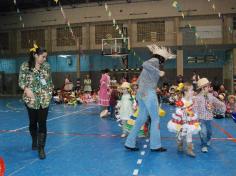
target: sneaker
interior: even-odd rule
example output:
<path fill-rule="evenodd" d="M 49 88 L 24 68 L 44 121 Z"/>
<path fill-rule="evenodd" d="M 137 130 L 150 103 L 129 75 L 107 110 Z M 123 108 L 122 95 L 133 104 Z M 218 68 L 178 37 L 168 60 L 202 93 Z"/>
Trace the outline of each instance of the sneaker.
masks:
<path fill-rule="evenodd" d="M 128 150 L 133 151 L 139 151 L 139 148 L 135 147 L 134 148 L 130 147 L 129 147 L 125 145 L 124 147 Z"/>
<path fill-rule="evenodd" d="M 206 147 L 202 147 L 201 151 L 204 153 L 207 153 L 208 152 L 208 148 Z"/>
<path fill-rule="evenodd" d="M 207 142 L 207 146 L 210 146 L 211 145 L 211 141 L 210 140 Z"/>
<path fill-rule="evenodd" d="M 128 135 L 123 133 L 121 136 L 121 138 L 123 138 L 128 137 L 126 136 Z"/>
<path fill-rule="evenodd" d="M 151 149 L 152 152 L 166 152 L 168 150 L 165 148 L 161 147 L 156 149 Z"/>

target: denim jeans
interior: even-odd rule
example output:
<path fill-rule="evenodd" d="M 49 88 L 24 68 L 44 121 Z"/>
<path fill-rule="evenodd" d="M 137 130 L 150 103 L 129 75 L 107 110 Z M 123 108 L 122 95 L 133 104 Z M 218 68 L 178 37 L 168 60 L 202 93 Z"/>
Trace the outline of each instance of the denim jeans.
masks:
<path fill-rule="evenodd" d="M 155 90 L 146 90 L 145 95 L 143 96 L 141 96 L 138 92 L 137 97 L 139 108 L 139 114 L 137 119 L 136 120 L 135 124 L 127 138 L 125 145 L 129 147 L 134 148 L 136 145 L 136 138 L 140 129 L 146 121 L 149 114 L 151 118 L 150 138 L 150 148 L 152 149 L 156 149 L 161 147 L 160 131 L 159 118 L 159 112 L 157 96 Z"/>
<path fill-rule="evenodd" d="M 200 118 L 201 128 L 201 129 L 199 133 L 201 141 L 202 148 L 203 147 L 207 147 L 207 142 L 211 140 L 212 132 L 212 120 L 201 120 Z"/>
<path fill-rule="evenodd" d="M 111 118 L 115 118 L 115 106 L 111 106 L 110 104 L 109 108 L 110 112 L 110 116 Z"/>

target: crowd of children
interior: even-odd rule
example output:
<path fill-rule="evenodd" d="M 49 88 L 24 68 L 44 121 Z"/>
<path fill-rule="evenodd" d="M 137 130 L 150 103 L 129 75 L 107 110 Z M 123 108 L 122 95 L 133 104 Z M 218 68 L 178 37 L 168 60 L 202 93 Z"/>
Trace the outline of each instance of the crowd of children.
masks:
<path fill-rule="evenodd" d="M 223 86 L 220 86 L 220 90 L 214 90 L 207 78 L 202 78 L 197 81 L 196 85 L 181 82 L 176 85 L 169 86 L 168 84 L 163 84 L 163 87 L 157 89 L 157 95 L 158 93 L 160 103 L 167 103 L 176 107 L 176 109 L 167 125 L 169 131 L 176 133 L 177 148 L 179 152 L 183 151 L 185 141 L 187 145 L 187 154 L 192 157 L 196 157 L 193 148 L 192 135 L 199 134 L 201 142 L 201 152 L 208 152 L 208 147 L 211 141 L 212 131 L 211 122 L 213 118 L 231 117 L 232 113 L 236 117 L 236 95 L 228 95 Z M 130 83 L 125 80 L 119 84 L 116 82 L 111 82 L 109 89 L 110 101 L 109 112 L 106 117 L 110 117 L 117 120 L 117 121 L 121 127 L 121 137 L 126 137 L 134 125 L 139 112 L 138 102 L 136 100 L 136 95 L 138 87 L 137 81 L 138 77 L 133 77 L 130 82 Z M 57 103 L 66 103 L 70 105 L 85 103 L 94 103 L 98 102 L 98 93 L 94 91 L 90 92 L 84 92 L 80 90 L 68 91 L 58 90 L 54 92 L 54 101 Z M 151 121 L 148 121 L 140 130 L 140 136 L 148 136 L 148 125 Z M 159 115 L 162 116 L 166 113 L 159 106 Z"/>
<path fill-rule="evenodd" d="M 81 90 L 74 90 L 70 91 L 60 90 L 54 90 L 53 97 L 53 101 L 57 104 L 65 104 L 72 105 L 83 104 L 94 103 L 98 102 L 98 98 L 97 91 L 87 92 L 85 92 Z"/>

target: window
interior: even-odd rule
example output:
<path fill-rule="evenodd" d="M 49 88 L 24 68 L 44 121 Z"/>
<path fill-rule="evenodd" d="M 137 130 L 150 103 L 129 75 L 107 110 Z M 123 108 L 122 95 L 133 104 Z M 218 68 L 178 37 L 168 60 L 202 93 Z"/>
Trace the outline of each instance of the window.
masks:
<path fill-rule="evenodd" d="M 9 48 L 9 35 L 6 31 L 5 33 L 0 33 L 0 50 L 8 50 Z"/>
<path fill-rule="evenodd" d="M 34 42 L 38 45 L 44 47 L 45 47 L 45 33 L 44 29 L 39 29 L 35 30 L 31 30 L 21 31 L 21 48 L 23 49 L 32 48 L 32 45 L 33 47 Z"/>
<path fill-rule="evenodd" d="M 204 63 L 212 63 L 217 62 L 217 57 L 212 55 L 209 55 L 205 56 L 199 56 L 195 57 L 189 56 L 187 59 L 187 63 L 190 64 L 201 63 L 199 64 Z"/>
<path fill-rule="evenodd" d="M 76 41 L 73 38 L 69 28 L 66 26 L 64 27 L 60 27 L 56 29 L 57 42 L 57 46 L 72 46 L 76 45 Z M 81 46 L 82 42 L 82 27 L 80 26 L 73 26 L 71 27 L 73 31 L 73 32 L 76 37 L 77 38 L 79 39 L 79 43 Z"/>
<path fill-rule="evenodd" d="M 137 41 L 140 42 L 150 42 L 150 41 L 154 42 L 161 41 L 165 41 L 165 21 L 154 21 L 152 22 L 138 22 L 137 25 Z"/>
<path fill-rule="evenodd" d="M 106 24 L 102 25 L 96 25 L 95 28 L 95 42 L 96 44 L 100 44 L 102 43 L 102 39 L 107 39 L 108 37 L 106 36 L 110 36 L 112 38 L 120 38 L 119 31 L 115 29 L 115 27 L 111 24 Z M 122 25 L 119 25 L 119 28 L 122 29 L 122 27 L 121 27 Z"/>

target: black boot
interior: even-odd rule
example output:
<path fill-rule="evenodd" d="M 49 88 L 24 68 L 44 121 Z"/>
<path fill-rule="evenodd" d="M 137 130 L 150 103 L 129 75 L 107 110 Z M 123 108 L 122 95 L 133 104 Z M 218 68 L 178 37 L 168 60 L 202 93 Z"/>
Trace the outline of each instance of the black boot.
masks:
<path fill-rule="evenodd" d="M 38 148 L 39 158 L 41 159 L 45 159 L 46 157 L 45 151 L 44 150 L 46 139 L 46 134 L 44 133 L 39 133 L 38 136 Z"/>
<path fill-rule="evenodd" d="M 32 150 L 37 150 L 38 148 L 37 134 L 37 132 L 34 132 L 30 131 L 30 132 L 32 139 Z"/>

